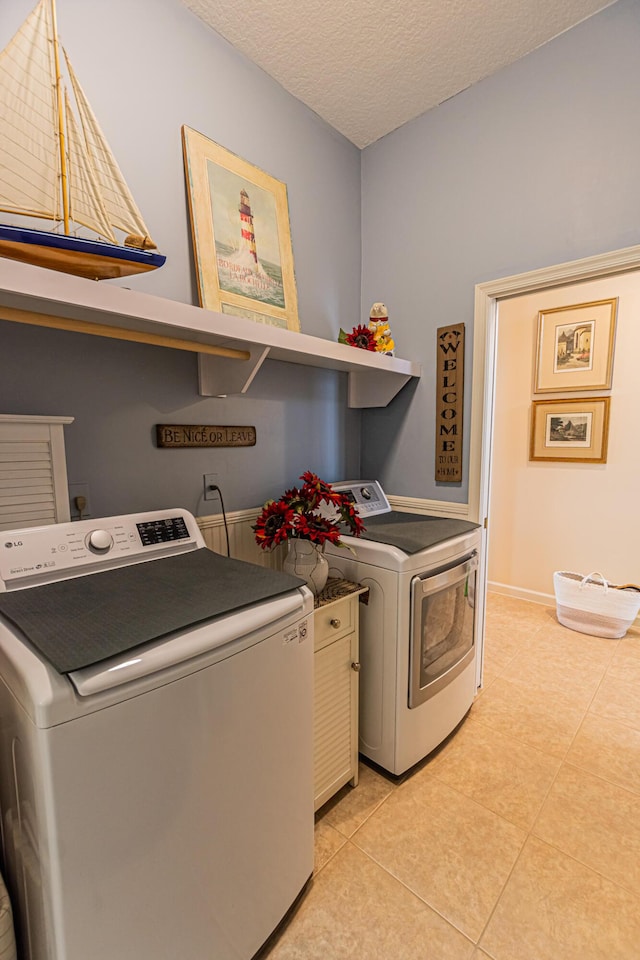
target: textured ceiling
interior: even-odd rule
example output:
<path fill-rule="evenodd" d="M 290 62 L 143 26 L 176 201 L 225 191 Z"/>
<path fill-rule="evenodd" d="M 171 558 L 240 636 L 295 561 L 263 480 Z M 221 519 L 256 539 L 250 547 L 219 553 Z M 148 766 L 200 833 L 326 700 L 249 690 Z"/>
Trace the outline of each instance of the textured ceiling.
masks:
<path fill-rule="evenodd" d="M 186 6 L 290 92 L 361 148 L 517 59 L 610 4 L 614 0 L 183 0 Z"/>

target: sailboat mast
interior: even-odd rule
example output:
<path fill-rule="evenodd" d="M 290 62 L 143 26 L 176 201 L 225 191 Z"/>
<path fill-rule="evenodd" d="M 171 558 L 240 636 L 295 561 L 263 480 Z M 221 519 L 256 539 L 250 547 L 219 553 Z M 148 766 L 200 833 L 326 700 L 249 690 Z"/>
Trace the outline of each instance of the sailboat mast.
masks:
<path fill-rule="evenodd" d="M 57 106 L 60 160 L 63 217 L 65 234 L 69 235 L 69 216 L 68 181 L 66 155 L 66 147 L 63 117 L 63 94 L 61 76 L 55 0 L 50 0 L 50 5 L 52 24 L 52 36 L 54 59 L 56 99 Z"/>

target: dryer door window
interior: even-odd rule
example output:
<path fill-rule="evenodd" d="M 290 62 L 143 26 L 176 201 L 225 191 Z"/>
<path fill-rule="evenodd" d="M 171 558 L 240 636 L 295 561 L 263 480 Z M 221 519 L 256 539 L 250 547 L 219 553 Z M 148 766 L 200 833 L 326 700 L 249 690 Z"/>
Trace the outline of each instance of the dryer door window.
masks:
<path fill-rule="evenodd" d="M 475 655 L 474 642 L 474 598 L 476 581 L 477 561 L 474 553 L 448 569 L 423 577 L 415 577 L 411 585 L 411 603 L 412 607 L 408 703 L 410 708 L 414 708 L 437 693 L 465 668 Z"/>

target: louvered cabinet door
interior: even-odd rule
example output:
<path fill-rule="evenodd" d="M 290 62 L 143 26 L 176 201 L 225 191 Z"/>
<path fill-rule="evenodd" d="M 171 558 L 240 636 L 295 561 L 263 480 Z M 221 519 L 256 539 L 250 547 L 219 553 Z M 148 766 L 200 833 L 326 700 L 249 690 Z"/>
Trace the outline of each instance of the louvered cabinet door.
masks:
<path fill-rule="evenodd" d="M 355 786 L 357 782 L 358 762 L 358 597 L 345 597 L 315 611 L 314 624 L 315 649 L 314 660 L 314 800 L 316 811 L 339 789 L 349 781 Z"/>
<path fill-rule="evenodd" d="M 0 415 L 0 530 L 16 529 L 69 521 L 69 502 L 63 432 L 63 425 L 73 422 L 73 418 L 24 416 Z"/>

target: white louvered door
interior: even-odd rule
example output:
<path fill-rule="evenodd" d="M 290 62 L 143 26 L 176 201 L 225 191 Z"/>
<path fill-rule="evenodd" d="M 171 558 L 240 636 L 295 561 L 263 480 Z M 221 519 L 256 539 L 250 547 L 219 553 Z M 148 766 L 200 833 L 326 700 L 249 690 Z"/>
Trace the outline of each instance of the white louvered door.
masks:
<path fill-rule="evenodd" d="M 358 594 L 353 594 L 316 609 L 314 615 L 314 802 L 316 811 L 339 789 L 349 781 L 355 786 L 358 778 L 358 651 L 359 647 L 358 628 Z"/>
<path fill-rule="evenodd" d="M 16 529 L 66 521 L 70 519 L 63 429 L 64 425 L 73 422 L 73 418 L 0 415 L 0 530 Z"/>

